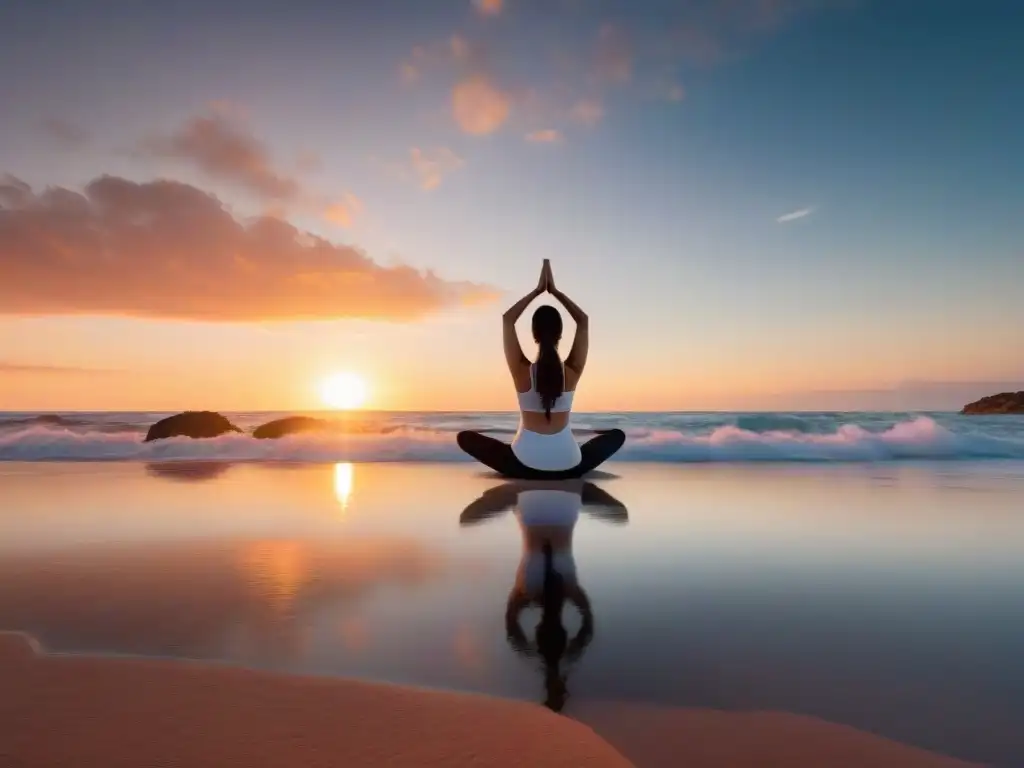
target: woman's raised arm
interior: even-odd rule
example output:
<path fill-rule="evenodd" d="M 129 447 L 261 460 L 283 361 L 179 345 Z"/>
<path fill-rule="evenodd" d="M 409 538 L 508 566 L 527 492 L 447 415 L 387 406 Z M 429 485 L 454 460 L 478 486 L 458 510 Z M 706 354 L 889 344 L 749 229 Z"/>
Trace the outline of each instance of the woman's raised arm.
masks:
<path fill-rule="evenodd" d="M 528 360 L 522 350 L 515 328 L 515 324 L 531 302 L 547 290 L 547 269 L 545 265 L 542 269 L 537 286 L 503 313 L 503 346 L 507 364 L 514 378 L 522 367 L 529 364 Z"/>
<path fill-rule="evenodd" d="M 582 373 L 586 363 L 589 350 L 589 317 L 579 306 L 555 286 L 554 280 L 549 267 L 548 276 L 548 289 L 557 300 L 564 306 L 575 323 L 577 327 L 573 345 L 564 363 L 578 375 Z"/>

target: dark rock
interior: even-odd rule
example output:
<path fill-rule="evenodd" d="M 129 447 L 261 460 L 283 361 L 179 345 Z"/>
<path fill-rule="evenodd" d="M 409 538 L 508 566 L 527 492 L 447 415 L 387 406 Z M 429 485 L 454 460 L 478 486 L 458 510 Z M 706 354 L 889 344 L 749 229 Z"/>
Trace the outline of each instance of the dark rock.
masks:
<path fill-rule="evenodd" d="M 187 411 L 161 420 L 153 424 L 149 429 L 145 438 L 145 442 L 179 436 L 184 436 L 192 438 L 211 438 L 230 432 L 238 432 L 242 431 L 219 413 L 207 411 Z"/>
<path fill-rule="evenodd" d="M 960 413 L 970 415 L 999 414 L 1024 414 L 1024 391 L 1000 393 L 982 398 L 965 406 Z"/>
<path fill-rule="evenodd" d="M 301 416 L 293 416 L 272 421 L 259 426 L 253 431 L 253 437 L 260 439 L 276 439 L 287 435 L 312 431 L 331 429 L 332 423 L 327 420 Z"/>

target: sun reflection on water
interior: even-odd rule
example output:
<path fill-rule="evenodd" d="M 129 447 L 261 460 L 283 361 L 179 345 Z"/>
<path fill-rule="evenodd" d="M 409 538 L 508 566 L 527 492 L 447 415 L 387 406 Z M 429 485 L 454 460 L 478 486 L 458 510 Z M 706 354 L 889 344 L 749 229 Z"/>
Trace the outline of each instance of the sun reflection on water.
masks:
<path fill-rule="evenodd" d="M 334 465 L 334 487 L 336 497 L 341 506 L 342 511 L 347 511 L 351 494 L 353 489 L 354 465 L 350 462 L 341 462 Z"/>
<path fill-rule="evenodd" d="M 306 553 L 301 543 L 287 540 L 266 540 L 252 543 L 243 550 L 241 560 L 243 572 L 247 575 L 255 592 L 260 595 L 274 611 L 286 612 L 309 576 Z"/>

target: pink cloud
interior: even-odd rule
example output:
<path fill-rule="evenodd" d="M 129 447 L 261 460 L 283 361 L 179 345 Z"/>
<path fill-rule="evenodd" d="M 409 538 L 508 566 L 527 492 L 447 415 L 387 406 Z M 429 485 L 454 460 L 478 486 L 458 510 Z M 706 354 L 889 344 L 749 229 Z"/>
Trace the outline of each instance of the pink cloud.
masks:
<path fill-rule="evenodd" d="M 557 143 L 562 141 L 562 135 L 558 130 L 552 129 L 545 129 L 531 132 L 526 135 L 526 140 L 535 143 Z"/>
<path fill-rule="evenodd" d="M 262 199 L 286 202 L 298 199 L 303 187 L 296 178 L 274 169 L 268 147 L 222 110 L 217 110 L 211 114 L 195 117 L 187 121 L 174 133 L 147 140 L 143 144 L 143 151 L 149 154 L 179 159 L 189 162 L 210 178 L 234 183 Z"/>
<path fill-rule="evenodd" d="M 421 187 L 426 190 L 431 190 L 437 188 L 446 176 L 464 165 L 462 158 L 448 148 L 443 147 L 432 150 L 424 150 L 415 147 L 410 150 L 410 158 L 412 169 Z"/>
<path fill-rule="evenodd" d="M 460 81 L 452 91 L 452 110 L 454 119 L 463 132 L 473 135 L 485 135 L 497 131 L 506 121 L 510 115 L 512 102 L 511 97 L 500 89 L 489 77 L 483 74 L 474 74 Z"/>
<path fill-rule="evenodd" d="M 140 183 L 106 175 L 90 182 L 81 193 L 55 186 L 36 193 L 26 183 L 10 178 L 0 181 L 0 315 L 55 315 L 90 314 L 232 322 L 350 318 L 414 319 L 444 308 L 490 301 L 497 295 L 490 287 L 446 280 L 429 271 L 378 265 L 356 247 L 338 245 L 272 216 L 240 221 L 216 197 L 187 184 L 163 180 Z"/>
<path fill-rule="evenodd" d="M 498 15 L 502 12 L 503 6 L 503 0 L 473 0 L 473 4 L 481 14 L 494 16 Z"/>

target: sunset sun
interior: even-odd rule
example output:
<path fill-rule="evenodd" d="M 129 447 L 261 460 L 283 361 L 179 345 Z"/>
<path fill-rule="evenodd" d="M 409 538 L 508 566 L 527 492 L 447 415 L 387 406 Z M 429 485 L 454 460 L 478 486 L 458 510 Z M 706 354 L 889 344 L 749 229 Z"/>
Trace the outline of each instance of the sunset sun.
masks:
<path fill-rule="evenodd" d="M 365 380 L 356 374 L 346 372 L 333 374 L 323 381 L 320 390 L 321 399 L 329 407 L 340 410 L 348 410 L 360 408 L 366 401 L 368 396 L 368 390 Z"/>

